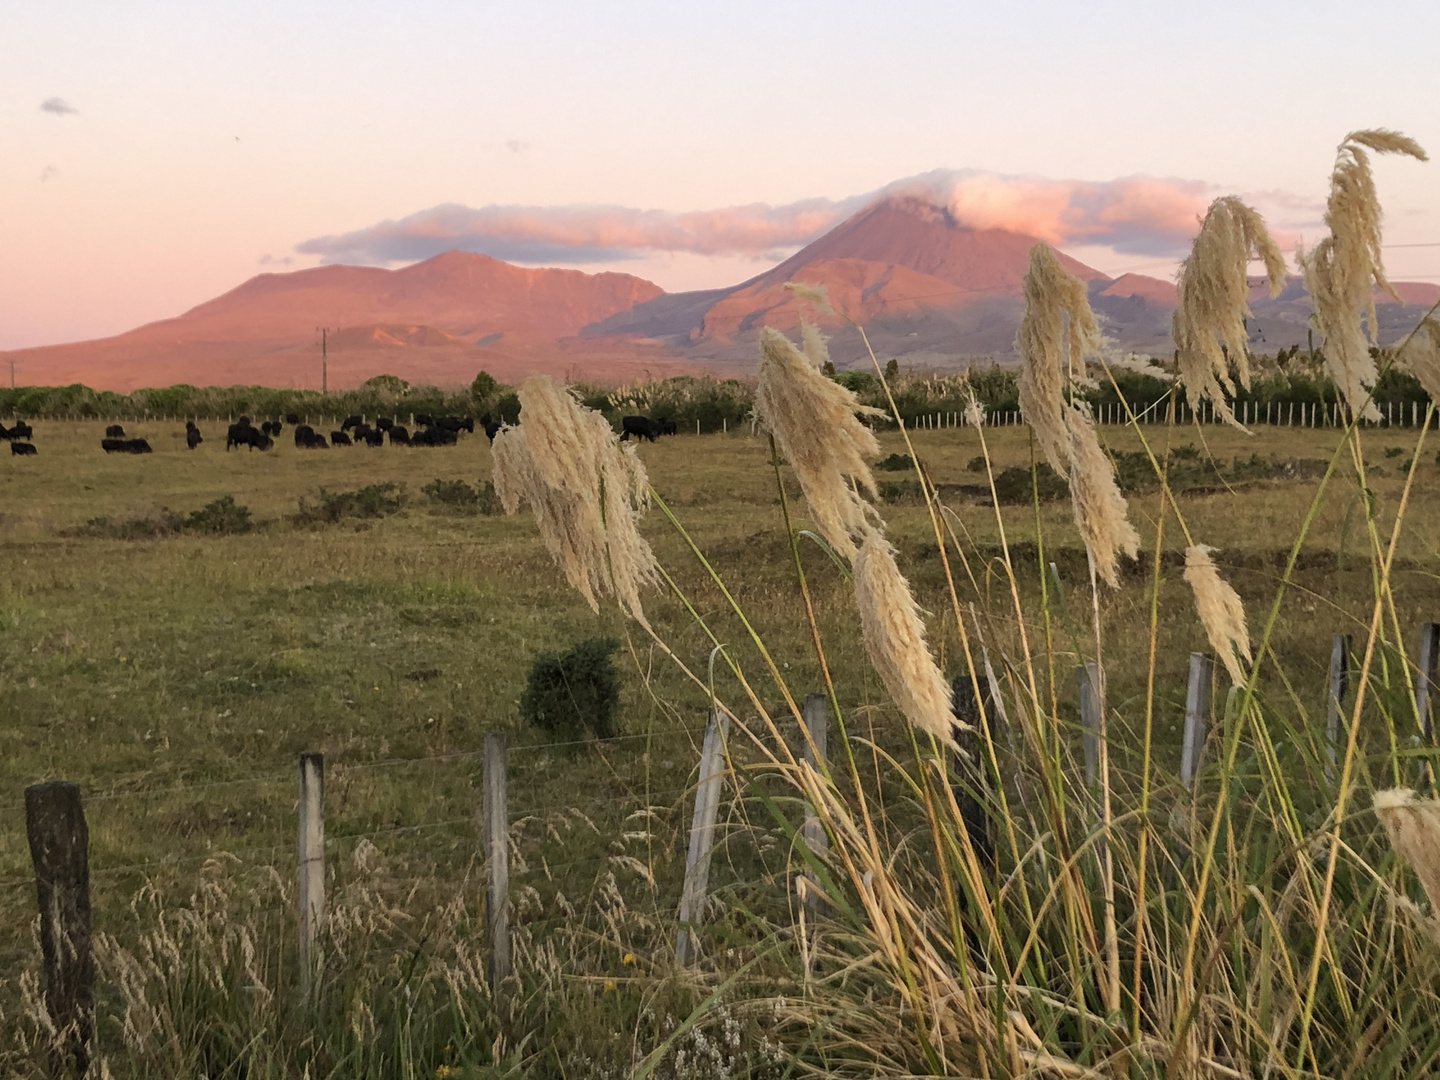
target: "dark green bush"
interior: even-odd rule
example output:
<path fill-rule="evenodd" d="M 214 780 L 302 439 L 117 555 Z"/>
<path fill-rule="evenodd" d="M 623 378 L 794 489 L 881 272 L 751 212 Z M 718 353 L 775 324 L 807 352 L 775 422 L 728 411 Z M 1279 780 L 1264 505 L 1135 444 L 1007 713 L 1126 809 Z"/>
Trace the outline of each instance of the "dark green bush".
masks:
<path fill-rule="evenodd" d="M 994 475 L 994 487 L 997 500 L 1002 505 L 1019 505 L 1031 503 L 1037 496 L 1040 502 L 1050 502 L 1068 497 L 1069 491 L 1067 482 L 1053 471 L 1047 463 L 1036 464 L 1033 479 L 1030 468 L 1020 467 L 1005 468 Z"/>
<path fill-rule="evenodd" d="M 876 463 L 876 469 L 888 471 L 900 471 L 913 469 L 915 460 L 909 455 L 894 453 Z"/>
<path fill-rule="evenodd" d="M 62 530 L 61 535 L 76 537 L 90 537 L 127 540 L 155 539 L 177 535 L 184 526 L 184 519 L 179 515 L 165 508 L 145 508 L 114 516 L 103 516 L 90 519 L 82 525 Z"/>
<path fill-rule="evenodd" d="M 603 740 L 619 734 L 619 678 L 611 657 L 618 645 L 616 639 L 592 638 L 578 643 L 564 653 L 548 653 L 537 656 L 532 665 L 520 704 L 521 719 L 563 741 L 578 741 L 584 738 L 587 730 Z"/>
<path fill-rule="evenodd" d="M 249 532 L 254 526 L 249 508 L 236 503 L 233 496 L 225 495 L 209 503 L 201 509 L 192 512 L 185 521 L 184 527 L 189 530 L 213 534 L 235 534 Z"/>
<path fill-rule="evenodd" d="M 486 481 L 477 487 L 472 487 L 463 480 L 445 480 L 437 478 L 420 489 L 433 502 L 447 511 L 458 514 L 497 514 L 500 510 L 500 504 L 492 482 Z"/>
<path fill-rule="evenodd" d="M 398 512 L 406 502 L 404 490 L 391 481 L 347 492 L 328 492 L 321 487 L 314 502 L 301 497 L 295 521 L 302 524 L 335 523 L 347 518 L 366 519 L 380 518 Z"/>

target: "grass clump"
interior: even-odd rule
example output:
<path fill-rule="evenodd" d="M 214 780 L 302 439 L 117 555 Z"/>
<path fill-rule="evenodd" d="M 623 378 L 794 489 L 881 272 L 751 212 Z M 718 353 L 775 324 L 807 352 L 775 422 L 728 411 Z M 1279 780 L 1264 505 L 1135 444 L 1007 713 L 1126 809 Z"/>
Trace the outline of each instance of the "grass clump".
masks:
<path fill-rule="evenodd" d="M 619 642 L 610 638 L 592 638 L 579 642 L 563 653 L 543 653 L 534 660 L 520 704 L 520 715 L 525 722 L 561 740 L 578 741 L 586 736 L 587 730 L 603 740 L 619 734 L 620 680 L 611 657 Z"/>
<path fill-rule="evenodd" d="M 907 454 L 893 453 L 875 463 L 875 469 L 887 471 L 905 471 L 912 470 L 915 464 L 913 458 Z"/>
<path fill-rule="evenodd" d="M 299 510 L 295 517 L 296 522 L 302 524 L 334 524 L 346 519 L 374 519 L 389 516 L 401 510 L 407 502 L 404 487 L 391 481 L 367 486 L 353 491 L 329 492 L 321 488 L 313 502 L 302 496 L 299 501 Z"/>
<path fill-rule="evenodd" d="M 255 527 L 249 507 L 237 503 L 232 495 L 224 495 L 207 504 L 202 508 L 191 513 L 184 521 L 184 528 L 191 531 L 219 535 L 226 535 L 247 533 Z"/>
<path fill-rule="evenodd" d="M 156 539 L 178 535 L 186 522 L 180 515 L 164 507 L 146 507 L 115 515 L 104 515 L 91 518 L 81 525 L 60 531 L 62 536 L 126 540 L 139 540 Z"/>
<path fill-rule="evenodd" d="M 447 480 L 436 478 L 420 489 L 438 510 L 461 515 L 492 515 L 501 512 L 500 503 L 492 481 L 487 481 L 474 487 L 462 480 Z"/>

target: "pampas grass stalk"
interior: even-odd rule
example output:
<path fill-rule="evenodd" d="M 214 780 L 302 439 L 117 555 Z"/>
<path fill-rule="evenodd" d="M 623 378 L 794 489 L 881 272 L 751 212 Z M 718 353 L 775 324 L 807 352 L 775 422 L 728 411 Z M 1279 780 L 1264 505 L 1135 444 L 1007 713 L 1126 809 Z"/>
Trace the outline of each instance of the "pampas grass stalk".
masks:
<path fill-rule="evenodd" d="M 1118 488 L 1112 466 L 1101 447 L 1090 416 L 1079 408 L 1067 406 L 1063 414 L 1068 439 L 1071 467 L 1069 481 L 1075 519 L 1099 577 L 1113 588 L 1118 588 L 1117 554 L 1122 553 L 1133 559 L 1138 555 L 1139 535 L 1128 519 L 1128 504 Z"/>
<path fill-rule="evenodd" d="M 1323 337 L 1327 371 L 1342 391 L 1353 414 L 1374 421 L 1380 416 L 1369 396 L 1378 374 L 1369 350 L 1377 335 L 1374 288 L 1393 292 L 1384 271 L 1381 249 L 1381 209 L 1367 152 L 1404 154 L 1425 162 L 1429 156 L 1417 142 L 1399 133 L 1386 130 L 1366 130 L 1349 133 L 1339 146 L 1324 220 L 1331 233 L 1308 252 L 1301 251 L 1297 256 L 1315 308 L 1315 318 Z"/>
<path fill-rule="evenodd" d="M 1430 903 L 1432 916 L 1440 916 L 1440 800 L 1417 798 L 1414 791 L 1407 789 L 1391 789 L 1375 792 L 1372 804 L 1395 850 L 1416 873 Z"/>
<path fill-rule="evenodd" d="M 1246 673 L 1240 661 L 1251 662 L 1252 657 L 1249 633 L 1246 624 L 1243 604 L 1235 590 L 1221 578 L 1211 556 L 1213 548 L 1202 544 L 1193 544 L 1186 549 L 1184 577 L 1194 593 L 1198 613 L 1211 645 L 1220 658 L 1235 685 L 1245 685 Z"/>
<path fill-rule="evenodd" d="M 1180 378 L 1194 403 L 1208 396 L 1225 423 L 1240 427 L 1226 398 L 1236 393 L 1229 369 L 1233 365 L 1241 385 L 1249 389 L 1248 338 L 1244 319 L 1249 316 L 1247 267 L 1254 251 L 1264 262 L 1272 298 L 1283 288 L 1286 271 L 1284 259 L 1258 212 L 1233 195 L 1215 199 L 1205 215 L 1189 256 L 1182 262 L 1177 279 L 1178 305 L 1172 317 L 1172 334 L 1177 349 Z"/>

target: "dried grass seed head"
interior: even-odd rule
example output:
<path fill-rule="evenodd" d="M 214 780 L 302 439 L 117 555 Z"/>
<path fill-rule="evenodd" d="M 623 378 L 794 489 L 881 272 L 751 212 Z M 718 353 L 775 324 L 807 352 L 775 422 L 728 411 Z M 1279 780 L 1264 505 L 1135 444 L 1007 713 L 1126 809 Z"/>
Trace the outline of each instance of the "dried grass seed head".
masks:
<path fill-rule="evenodd" d="M 819 531 L 835 550 L 852 559 L 856 551 L 855 537 L 865 532 L 876 512 L 857 494 L 856 486 L 874 495 L 877 489 L 868 462 L 880 456 L 880 447 L 873 433 L 856 416 L 880 411 L 861 406 L 851 391 L 823 374 L 817 365 L 780 332 L 766 326 L 760 334 L 760 358 L 754 408 L 757 419 L 774 437 L 778 449 L 794 470 Z"/>
<path fill-rule="evenodd" d="M 1296 254 L 1315 308 L 1315 318 L 1322 335 L 1327 371 L 1344 394 L 1352 412 L 1367 419 L 1379 420 L 1379 410 L 1367 399 L 1377 377 L 1376 365 L 1369 351 L 1377 331 L 1374 288 L 1393 292 L 1384 272 L 1381 245 L 1382 212 L 1367 152 L 1399 153 L 1424 161 L 1429 159 L 1420 144 L 1397 132 L 1378 129 L 1351 132 L 1338 147 L 1325 218 L 1330 233 L 1310 251 Z"/>
<path fill-rule="evenodd" d="M 1118 587 L 1117 555 L 1124 554 L 1134 560 L 1138 552 L 1140 537 L 1128 519 L 1128 504 L 1118 487 L 1110 460 L 1101 448 L 1090 416 L 1076 407 L 1065 405 L 1063 415 L 1071 464 L 1069 483 L 1075 520 L 1098 576 L 1113 588 Z"/>
<path fill-rule="evenodd" d="M 1252 314 L 1248 302 L 1249 283 L 1247 267 L 1253 253 L 1265 262 L 1271 297 L 1279 294 L 1287 274 L 1284 259 L 1258 213 L 1234 195 L 1216 199 L 1208 209 L 1189 256 L 1182 262 L 1177 279 L 1178 305 L 1172 317 L 1172 334 L 1178 353 L 1180 377 L 1193 402 L 1208 396 L 1223 420 L 1240 428 L 1226 399 L 1237 390 L 1228 370 L 1232 363 L 1243 387 L 1251 386 L 1245 319 Z"/>
<path fill-rule="evenodd" d="M 1020 407 L 1051 467 L 1061 475 L 1068 475 L 1070 464 L 1069 441 L 1064 418 L 1066 384 L 1083 379 L 1085 357 L 1098 352 L 1102 338 L 1088 300 L 1084 284 L 1066 271 L 1048 245 L 1041 243 L 1031 247 L 1029 265 L 1023 284 L 1025 308 L 1017 333 L 1016 346 L 1022 360 L 1018 383 Z"/>
<path fill-rule="evenodd" d="M 878 530 L 868 529 L 854 559 L 854 587 L 866 652 L 886 689 L 910 724 L 945 744 L 954 745 L 954 719 L 951 709 L 950 688 L 929 651 L 923 620 L 909 586 L 895 562 L 895 550 Z"/>
<path fill-rule="evenodd" d="M 1410 789 L 1392 789 L 1375 792 L 1373 806 L 1396 851 L 1411 867 L 1419 878 L 1430 904 L 1432 916 L 1440 915 L 1440 801 L 1432 799 L 1420 800 Z"/>
<path fill-rule="evenodd" d="M 1415 330 L 1397 359 L 1414 374 L 1433 401 L 1440 401 L 1440 321 L 1428 315 Z"/>
<path fill-rule="evenodd" d="M 821 314 L 832 314 L 834 310 L 828 298 L 828 292 L 825 285 L 791 281 L 784 283 L 783 288 L 793 294 L 797 299 L 812 304 Z"/>
<path fill-rule="evenodd" d="M 1210 643 L 1229 673 L 1232 683 L 1239 685 L 1245 682 L 1247 676 L 1240 661 L 1252 662 L 1251 646 L 1243 604 L 1235 590 L 1220 577 L 1211 557 L 1212 548 L 1205 545 L 1191 545 L 1186 551 L 1184 578 L 1194 593 L 1197 611 Z"/>
<path fill-rule="evenodd" d="M 521 424 L 498 432 L 493 447 L 493 482 L 505 512 L 514 513 L 523 501 L 532 507 L 543 542 L 566 578 L 597 612 L 599 596 L 615 595 L 636 619 L 647 626 L 639 592 L 659 579 L 652 551 L 637 528 L 648 502 L 648 479 L 633 446 L 621 446 L 603 415 L 581 406 L 572 394 L 545 376 L 533 376 L 520 387 Z"/>

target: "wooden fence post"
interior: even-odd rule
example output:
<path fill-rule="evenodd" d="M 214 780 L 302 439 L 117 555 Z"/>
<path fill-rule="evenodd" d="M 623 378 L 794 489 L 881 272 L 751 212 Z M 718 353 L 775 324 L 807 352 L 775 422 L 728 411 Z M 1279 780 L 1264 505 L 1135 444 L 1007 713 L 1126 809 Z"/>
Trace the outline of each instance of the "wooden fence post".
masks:
<path fill-rule="evenodd" d="M 1099 677 L 1098 665 L 1092 661 L 1075 668 L 1083 733 L 1083 753 L 1087 786 L 1094 786 L 1097 778 L 1100 718 Z"/>
<path fill-rule="evenodd" d="M 1206 653 L 1194 652 L 1190 656 L 1180 777 L 1182 785 L 1191 787 L 1198 772 L 1206 736 L 1206 730 L 1211 702 L 1214 668 L 1214 660 Z"/>
<path fill-rule="evenodd" d="M 492 992 L 498 992 L 502 982 L 512 974 L 513 968 L 509 919 L 508 876 L 508 819 L 505 733 L 501 731 L 487 731 L 484 736 L 482 793 L 483 811 L 483 842 L 488 865 L 487 920 L 491 951 L 486 971 Z"/>
<path fill-rule="evenodd" d="M 802 718 L 808 737 L 805 741 L 804 763 L 815 772 L 817 778 L 823 777 L 828 756 L 828 734 L 829 706 L 824 694 L 813 693 L 806 696 L 802 711 Z M 822 859 L 828 852 L 828 837 L 813 805 L 807 804 L 802 837 L 808 849 Z M 820 909 L 820 897 L 818 889 L 808 889 L 804 901 L 812 915 Z M 813 874 L 808 874 L 810 881 L 818 885 Z"/>
<path fill-rule="evenodd" d="M 1349 688 L 1349 660 L 1351 649 L 1350 635 L 1337 634 L 1332 637 L 1332 650 L 1329 668 L 1326 720 L 1326 748 L 1327 762 L 1325 770 L 1326 780 L 1333 782 L 1335 778 L 1334 769 L 1342 719 L 1341 710 Z"/>
<path fill-rule="evenodd" d="M 682 965 L 694 958 L 699 945 L 691 928 L 702 919 L 708 888 L 708 878 L 720 792 L 724 771 L 723 743 L 728 734 L 730 717 L 715 709 L 710 709 L 700 760 L 698 781 L 687 855 L 684 884 L 679 911 L 679 926 L 676 942 L 676 961 Z"/>
<path fill-rule="evenodd" d="M 1431 746 L 1433 721 L 1431 691 L 1435 684 L 1437 662 L 1440 658 L 1440 623 L 1424 623 L 1421 628 L 1417 675 L 1415 683 L 1416 707 L 1419 730 L 1424 745 Z"/>
<path fill-rule="evenodd" d="M 299 953 L 302 989 L 308 995 L 316 964 L 318 940 L 325 916 L 323 793 L 323 754 L 318 752 L 304 752 L 298 758 L 299 779 L 298 872 L 297 890 L 298 910 Z"/>
<path fill-rule="evenodd" d="M 987 805 L 990 790 L 986 731 L 988 718 L 976 697 L 974 684 L 969 673 L 965 672 L 952 679 L 951 715 L 963 726 L 954 732 L 959 752 L 956 756 L 959 783 L 953 786 L 957 805 L 971 845 L 981 866 L 988 870 L 995 869 L 994 837 Z"/>
<path fill-rule="evenodd" d="M 94 1026 L 95 971 L 91 947 L 91 914 L 88 868 L 88 831 L 78 785 L 63 780 L 33 785 L 25 790 L 27 836 L 36 877 L 46 1009 L 58 1032 L 52 1044 L 52 1071 L 58 1074 L 71 1069 L 76 1076 L 85 1076 L 89 1062 L 89 1048 Z"/>

